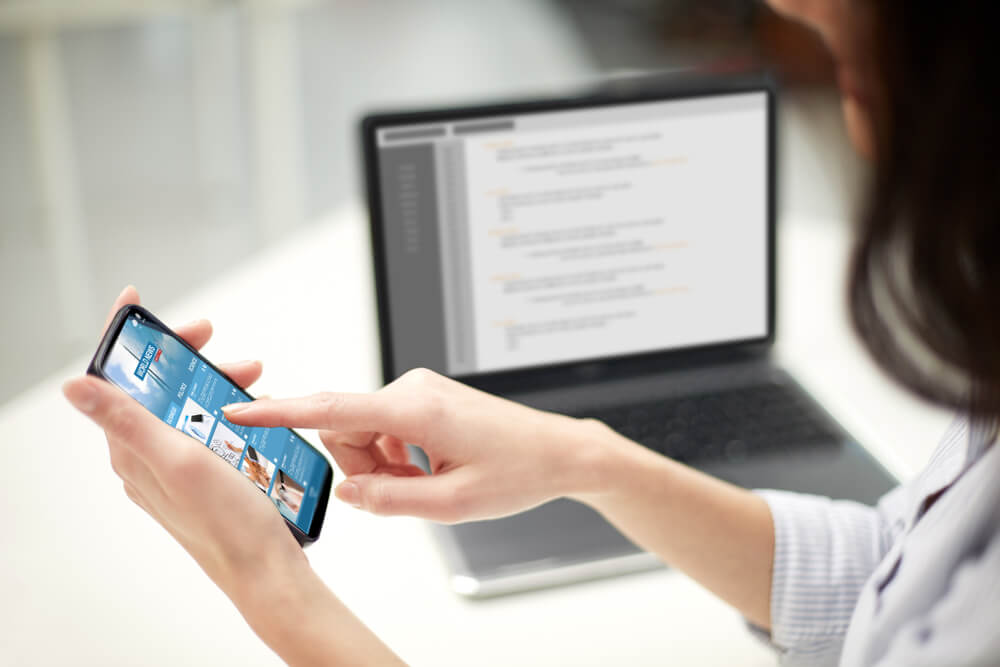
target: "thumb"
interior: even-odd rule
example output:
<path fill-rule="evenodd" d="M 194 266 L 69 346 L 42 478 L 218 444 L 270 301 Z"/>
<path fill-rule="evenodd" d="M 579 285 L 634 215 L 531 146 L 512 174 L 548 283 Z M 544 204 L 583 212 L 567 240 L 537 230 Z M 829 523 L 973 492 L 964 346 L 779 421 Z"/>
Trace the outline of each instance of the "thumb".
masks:
<path fill-rule="evenodd" d="M 335 493 L 340 500 L 360 509 L 382 516 L 408 515 L 445 523 L 455 523 L 464 516 L 459 483 L 453 475 L 446 474 L 414 476 L 398 476 L 377 473 L 355 475 L 348 478 L 336 488 Z"/>
<path fill-rule="evenodd" d="M 152 424 L 161 424 L 153 415 L 145 410 L 139 403 L 124 392 L 108 382 L 88 376 L 69 379 L 63 386 L 63 393 L 71 404 L 91 419 L 106 432 L 107 436 L 124 442 L 143 459 L 149 459 L 155 438 L 150 437 Z"/>

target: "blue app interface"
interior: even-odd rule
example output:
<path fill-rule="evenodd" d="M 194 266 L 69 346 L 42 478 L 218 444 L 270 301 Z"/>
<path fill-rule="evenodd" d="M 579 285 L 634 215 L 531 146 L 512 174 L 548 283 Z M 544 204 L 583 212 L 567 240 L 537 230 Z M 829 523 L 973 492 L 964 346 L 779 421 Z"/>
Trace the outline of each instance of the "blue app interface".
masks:
<path fill-rule="evenodd" d="M 130 315 L 121 330 L 104 365 L 105 375 L 164 421 L 199 441 L 240 471 L 274 502 L 280 513 L 308 534 L 328 467 L 325 458 L 287 428 L 244 427 L 226 421 L 220 409 L 227 404 L 249 400 L 244 393 L 171 336 L 148 326 L 134 315 Z"/>

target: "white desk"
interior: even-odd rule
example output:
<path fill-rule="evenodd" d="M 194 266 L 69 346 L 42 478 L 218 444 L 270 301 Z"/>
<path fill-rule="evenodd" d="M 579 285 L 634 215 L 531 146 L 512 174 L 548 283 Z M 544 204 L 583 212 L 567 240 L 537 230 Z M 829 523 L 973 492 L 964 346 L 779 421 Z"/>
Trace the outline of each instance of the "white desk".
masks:
<path fill-rule="evenodd" d="M 58 390 L 62 379 L 85 368 L 83 359 L 0 409 L 4 473 L 0 487 L 0 663 L 14 665 L 83 665 L 276 664 L 278 659 L 248 630 L 236 610 L 171 538 L 126 499 L 109 466 L 102 433 L 65 403 Z M 606 665 L 610 664 L 771 665 L 774 657 L 745 631 L 739 617 L 684 576 L 666 570 L 481 602 L 462 601 L 447 590 L 444 570 L 424 525 L 412 519 L 375 519 L 332 500 L 322 539 L 308 550 L 310 560 L 333 590 L 404 658 L 417 665 Z M 171 324 L 206 315 L 213 319 L 217 333 L 206 354 L 215 360 L 261 358 L 267 363 L 256 392 L 290 396 L 325 389 L 364 391 L 378 386 L 376 330 L 366 225 L 360 210 L 349 207 L 245 265 L 230 268 L 220 255 L 217 278 L 173 308 L 147 303 Z M 908 476 L 922 464 L 949 418 L 912 400 L 879 376 L 846 331 L 840 278 L 846 238 L 836 225 L 797 220 L 781 232 L 779 354 L 831 411 L 896 472 Z"/>

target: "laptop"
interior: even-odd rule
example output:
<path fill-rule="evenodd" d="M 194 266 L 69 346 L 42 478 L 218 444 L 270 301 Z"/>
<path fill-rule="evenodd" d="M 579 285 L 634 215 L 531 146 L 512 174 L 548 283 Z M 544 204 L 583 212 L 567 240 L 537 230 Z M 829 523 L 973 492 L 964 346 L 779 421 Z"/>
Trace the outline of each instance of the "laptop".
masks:
<path fill-rule="evenodd" d="M 542 409 L 600 420 L 642 445 L 746 488 L 780 488 L 872 503 L 896 481 L 771 358 L 775 326 L 775 88 L 766 76 L 725 76 L 602 90 L 577 97 L 366 116 L 362 129 L 384 381 L 389 382 L 410 368 L 427 367 L 482 389 Z M 485 597 L 652 568 L 663 564 L 628 541 L 596 512 L 571 500 L 558 500 L 514 517 L 450 526 L 432 525 L 458 594 Z"/>

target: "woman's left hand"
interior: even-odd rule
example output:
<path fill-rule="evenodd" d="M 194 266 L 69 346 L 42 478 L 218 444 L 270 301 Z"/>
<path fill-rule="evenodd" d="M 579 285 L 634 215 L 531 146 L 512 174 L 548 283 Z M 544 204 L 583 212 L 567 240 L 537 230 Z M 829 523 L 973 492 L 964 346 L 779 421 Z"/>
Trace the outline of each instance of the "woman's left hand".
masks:
<path fill-rule="evenodd" d="M 123 481 L 125 494 L 161 524 L 195 559 L 212 580 L 227 594 L 260 638 L 290 665 L 366 664 L 400 664 L 400 660 L 335 597 L 315 573 L 274 505 L 254 484 L 199 442 L 161 421 L 121 389 L 99 378 L 85 376 L 67 381 L 63 389 L 70 402 L 105 430 L 113 469 Z M 262 374 L 259 361 L 220 366 L 241 387 L 249 386 Z M 201 348 L 211 336 L 211 325 L 203 319 L 175 330 L 194 348 Z M 138 303 L 138 293 L 129 286 L 116 300 L 107 321 L 124 305 Z"/>
<path fill-rule="evenodd" d="M 118 387 L 98 378 L 86 376 L 69 380 L 62 389 L 71 403 L 105 430 L 113 470 L 122 480 L 126 495 L 156 520 L 195 558 L 206 573 L 239 605 L 243 591 L 240 581 L 251 572 L 288 571 L 295 564 L 306 564 L 305 556 L 272 503 L 240 474 L 197 441 L 164 423 Z M 240 386 L 247 387 L 260 377 L 260 362 L 244 362 L 220 367 Z M 178 328 L 176 332 L 195 348 L 203 347 L 212 334 L 210 322 L 202 320 Z M 116 300 L 107 321 L 123 306 L 139 302 L 137 291 L 129 287 Z"/>

